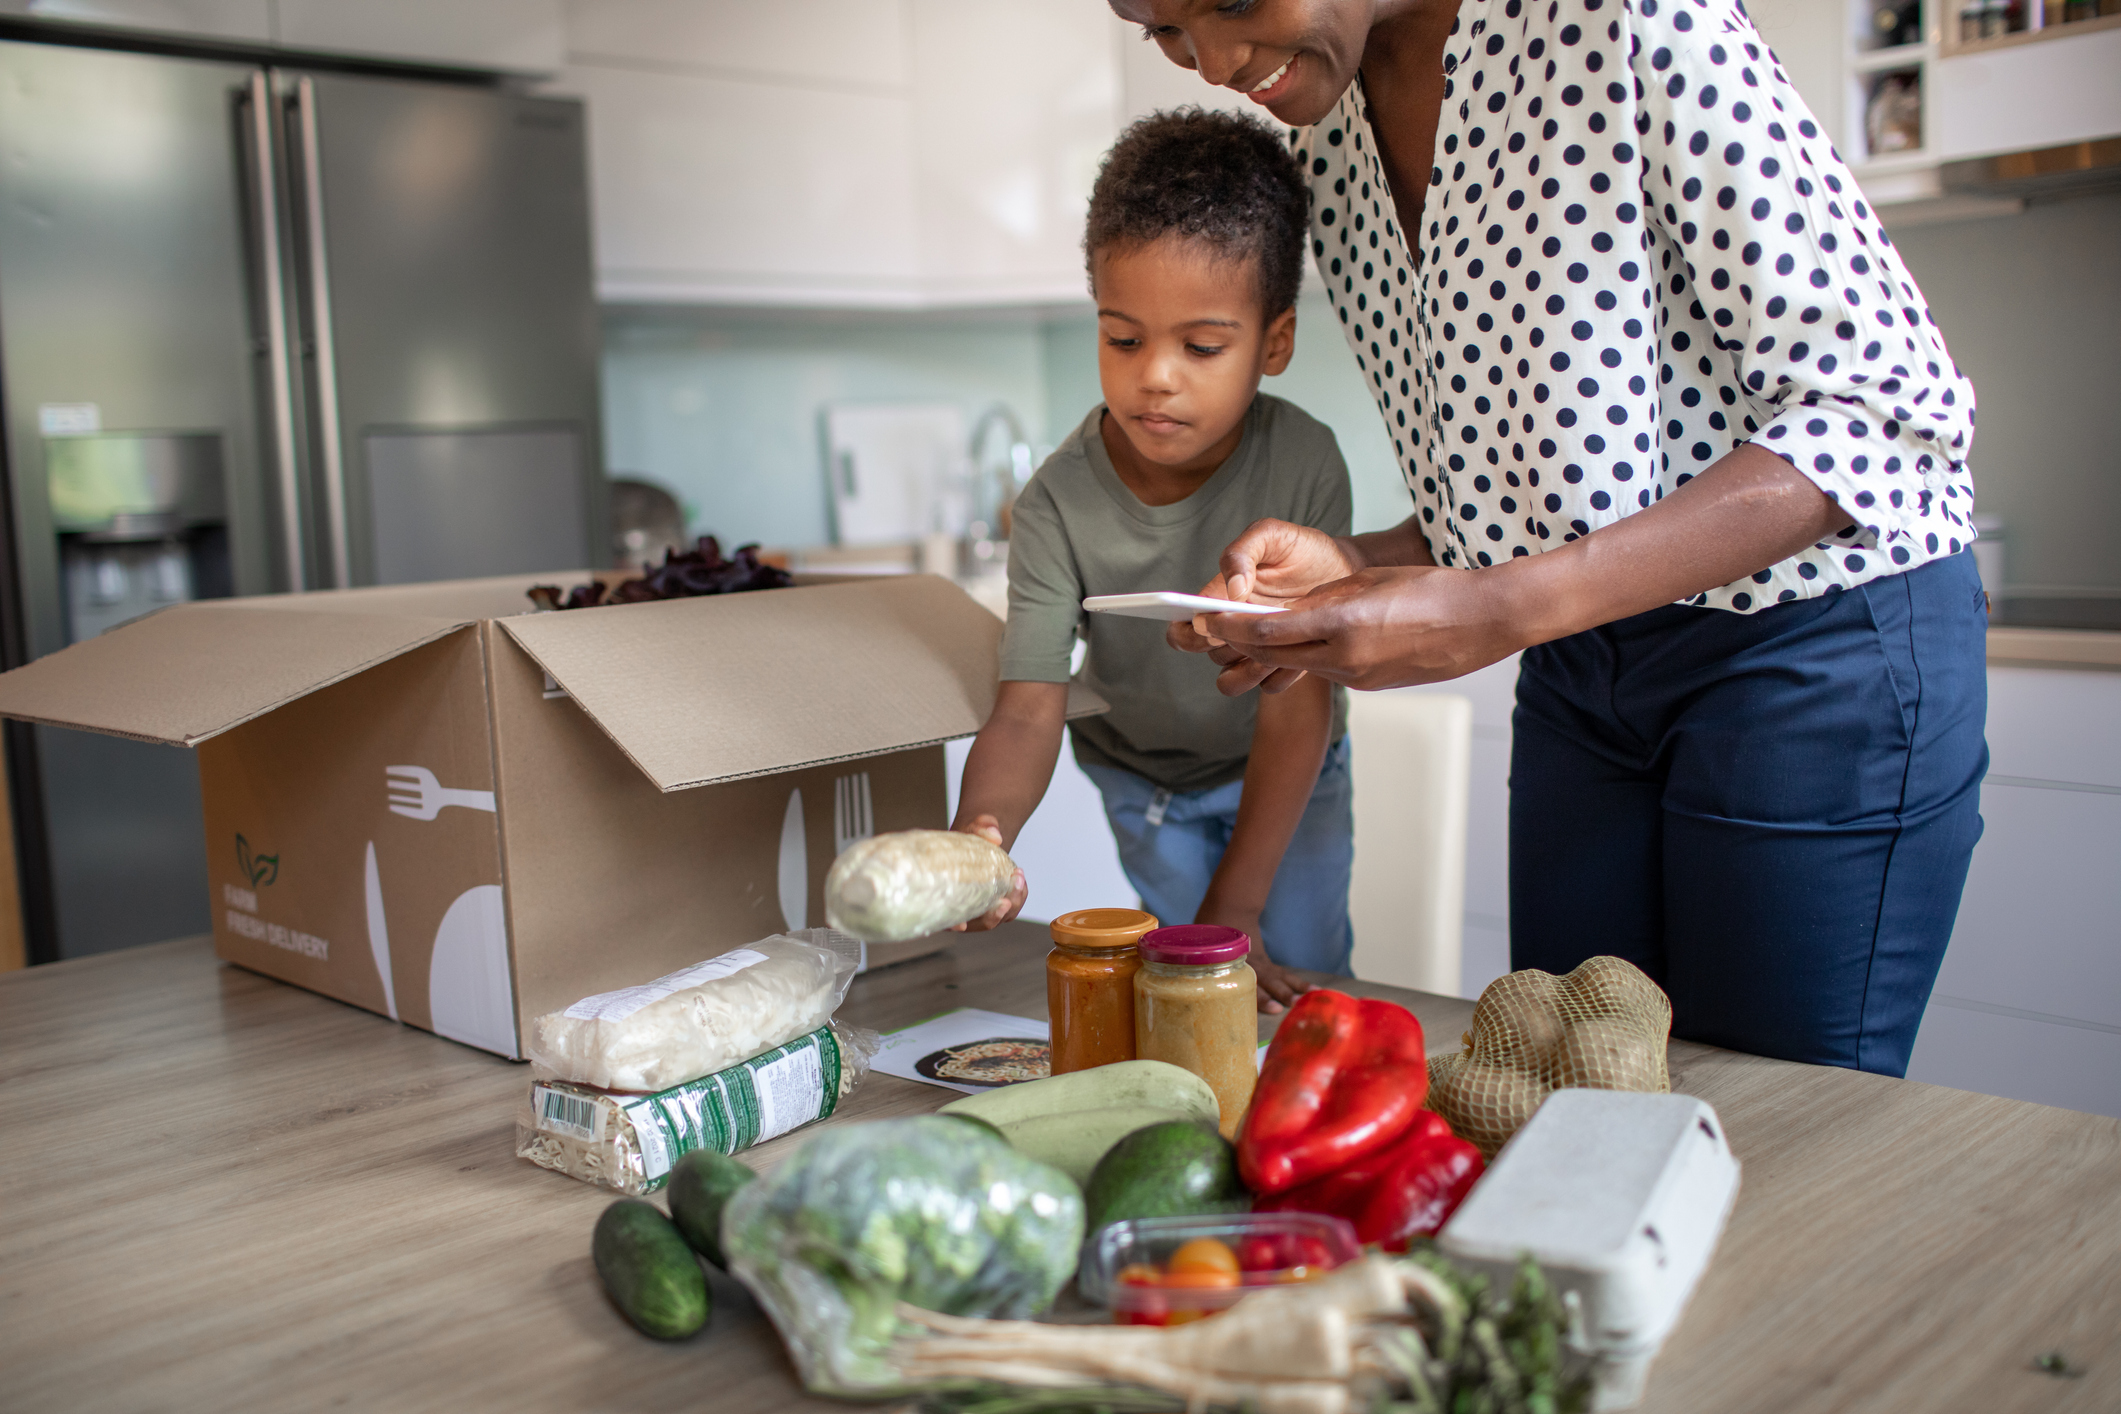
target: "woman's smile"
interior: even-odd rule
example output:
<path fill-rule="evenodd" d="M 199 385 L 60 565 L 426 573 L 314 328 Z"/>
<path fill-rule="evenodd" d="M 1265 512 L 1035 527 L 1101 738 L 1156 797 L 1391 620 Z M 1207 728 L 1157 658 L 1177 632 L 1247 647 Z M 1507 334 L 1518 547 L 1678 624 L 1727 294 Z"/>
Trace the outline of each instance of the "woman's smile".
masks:
<path fill-rule="evenodd" d="M 1251 100 L 1264 106 L 1270 105 L 1278 99 L 1286 96 L 1293 83 L 1300 56 L 1293 55 L 1263 79 L 1242 89 Z"/>

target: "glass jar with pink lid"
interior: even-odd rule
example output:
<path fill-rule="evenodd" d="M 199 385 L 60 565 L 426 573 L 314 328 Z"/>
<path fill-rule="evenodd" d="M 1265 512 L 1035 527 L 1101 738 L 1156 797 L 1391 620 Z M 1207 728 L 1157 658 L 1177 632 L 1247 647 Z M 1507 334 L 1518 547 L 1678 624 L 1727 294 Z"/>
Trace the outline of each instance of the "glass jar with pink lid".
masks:
<path fill-rule="evenodd" d="M 1213 925 L 1196 924 L 1162 927 L 1143 934 L 1137 947 L 1143 964 L 1134 977 L 1136 1055 L 1181 1066 L 1206 1080 L 1218 1098 L 1222 1135 L 1233 1139 L 1256 1084 L 1257 1015 L 1255 974 L 1246 962 L 1251 943 L 1244 931 Z"/>

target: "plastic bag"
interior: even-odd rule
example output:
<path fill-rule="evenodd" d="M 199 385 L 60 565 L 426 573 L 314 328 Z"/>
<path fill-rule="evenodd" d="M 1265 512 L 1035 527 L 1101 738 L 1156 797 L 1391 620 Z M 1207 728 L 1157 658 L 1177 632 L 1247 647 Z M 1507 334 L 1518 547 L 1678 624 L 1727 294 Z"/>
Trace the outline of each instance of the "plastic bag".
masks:
<path fill-rule="evenodd" d="M 1664 1093 L 1671 1089 L 1664 1050 L 1671 1026 L 1671 1005 L 1663 991 L 1634 965 L 1614 956 L 1589 958 L 1562 978 L 1534 968 L 1513 972 L 1495 980 L 1481 993 L 1462 1053 L 1429 1058 L 1429 1105 L 1490 1161 L 1554 1089 L 1570 1087 Z"/>
<path fill-rule="evenodd" d="M 808 930 L 809 937 L 775 935 L 640 986 L 585 998 L 566 1009 L 533 1020 L 527 1050 L 540 1078 L 553 1078 L 605 1090 L 652 1092 L 667 1089 L 724 1069 L 825 1026 L 842 1000 L 858 965 L 858 947 L 831 946 L 821 930 Z"/>
<path fill-rule="evenodd" d="M 1009 854 L 982 837 L 957 831 L 909 830 L 880 835 L 854 843 L 837 857 L 827 874 L 824 892 L 827 920 L 834 927 L 872 943 L 899 942 L 929 936 L 956 924 L 980 917 L 1011 893 L 1017 869 Z"/>
<path fill-rule="evenodd" d="M 1079 1188 L 1063 1173 L 1018 1153 L 989 1129 L 956 1117 L 926 1116 L 823 1129 L 773 1172 L 739 1190 L 724 1214 L 722 1235 L 731 1270 L 768 1312 L 806 1386 L 817 1392 L 875 1396 L 900 1387 L 886 1352 L 902 1330 L 896 1303 L 962 1316 L 1024 1318 L 1045 1310 L 1074 1272 L 1083 1237 L 1084 1209 Z"/>
<path fill-rule="evenodd" d="M 533 1080 L 516 1120 L 516 1155 L 574 1178 L 634 1195 L 657 1191 L 681 1155 L 705 1147 L 730 1155 L 829 1115 L 867 1072 L 882 1038 L 873 1032 L 834 1023 L 737 1065 L 654 1094 L 611 1093 L 558 1080 Z"/>

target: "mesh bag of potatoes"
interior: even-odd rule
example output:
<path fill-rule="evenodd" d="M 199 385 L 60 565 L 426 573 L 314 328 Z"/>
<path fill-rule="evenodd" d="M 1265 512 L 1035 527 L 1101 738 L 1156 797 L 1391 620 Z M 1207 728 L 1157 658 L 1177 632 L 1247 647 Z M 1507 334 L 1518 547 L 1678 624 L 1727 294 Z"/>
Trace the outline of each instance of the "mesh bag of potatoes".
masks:
<path fill-rule="evenodd" d="M 1429 1059 L 1429 1107 L 1442 1115 L 1456 1134 L 1473 1143 L 1489 1161 L 1556 1088 L 1588 1088 L 1648 1092 L 1670 1091 L 1665 1051 L 1672 1016 L 1669 998 L 1641 970 L 1619 957 L 1591 957 L 1563 977 L 1533 968 L 1510 973 L 1490 984 L 1480 996 L 1462 1052 Z"/>

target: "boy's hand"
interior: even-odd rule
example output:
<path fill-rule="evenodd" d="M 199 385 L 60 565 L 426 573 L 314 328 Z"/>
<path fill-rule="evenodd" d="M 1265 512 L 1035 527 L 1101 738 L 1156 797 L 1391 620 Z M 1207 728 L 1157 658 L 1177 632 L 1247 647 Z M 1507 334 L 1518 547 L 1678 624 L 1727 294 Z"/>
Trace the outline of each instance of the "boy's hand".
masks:
<path fill-rule="evenodd" d="M 985 931 L 1016 917 L 1027 901 L 1028 885 L 1024 875 L 1020 869 L 1015 872 L 1011 893 L 981 917 L 953 926 L 950 931 Z M 1005 847 L 998 820 L 993 815 L 981 814 L 960 828 L 963 832 L 980 836 L 998 847 Z"/>
<path fill-rule="evenodd" d="M 1302 993 L 1313 989 L 1313 984 L 1303 981 L 1291 970 L 1272 961 L 1264 949 L 1258 913 L 1219 905 L 1211 898 L 1196 916 L 1195 922 L 1235 928 L 1246 933 L 1252 941 L 1247 960 L 1257 978 L 1256 994 L 1258 1011 L 1267 1014 L 1279 1014 Z"/>
<path fill-rule="evenodd" d="M 1314 989 L 1315 984 L 1302 980 L 1294 971 L 1272 961 L 1256 938 L 1248 960 L 1257 977 L 1256 993 L 1259 1012 L 1278 1015 L 1304 992 Z"/>

